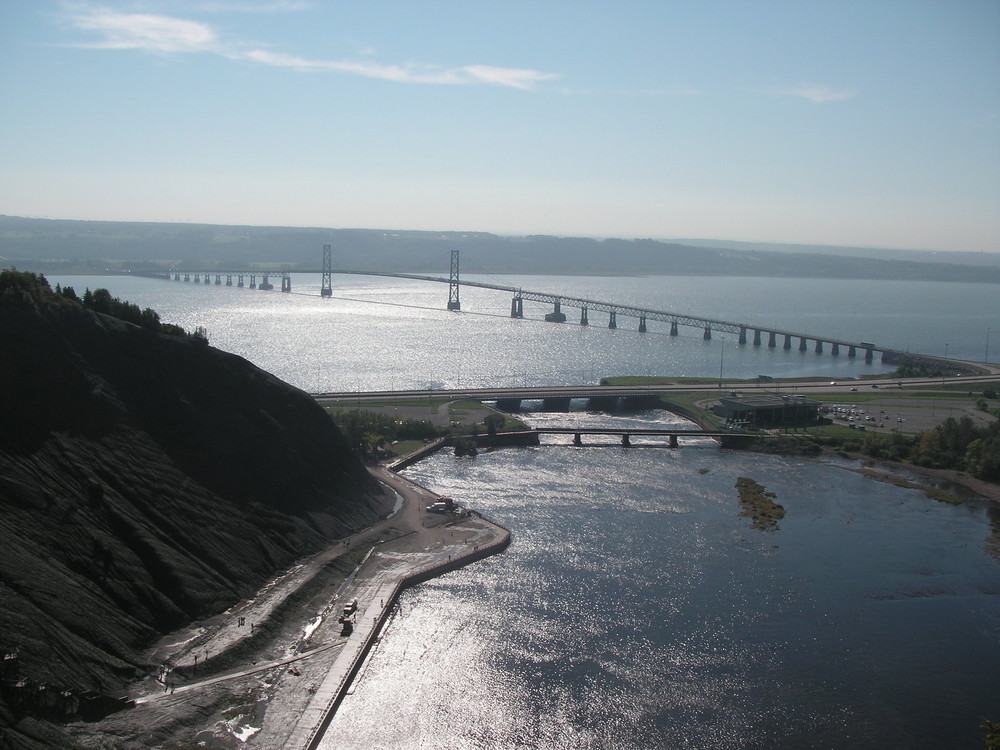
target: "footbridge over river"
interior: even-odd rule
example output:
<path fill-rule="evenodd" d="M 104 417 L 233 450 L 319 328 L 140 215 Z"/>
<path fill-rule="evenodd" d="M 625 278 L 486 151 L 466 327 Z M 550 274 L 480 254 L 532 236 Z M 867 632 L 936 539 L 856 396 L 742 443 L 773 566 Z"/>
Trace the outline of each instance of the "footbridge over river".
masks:
<path fill-rule="evenodd" d="M 533 291 L 502 284 L 460 279 L 458 250 L 452 252 L 449 278 L 419 274 L 356 270 L 333 270 L 330 260 L 330 246 L 324 246 L 324 267 L 320 270 L 271 271 L 219 270 L 214 271 L 173 269 L 165 273 L 168 279 L 208 284 L 234 286 L 269 290 L 274 289 L 271 278 L 280 278 L 281 291 L 291 293 L 293 273 L 321 274 L 320 297 L 331 297 L 333 289 L 332 278 L 334 274 L 379 276 L 449 284 L 449 292 L 446 310 L 461 311 L 460 290 L 462 286 L 496 290 L 511 294 L 510 317 L 523 319 L 525 301 L 551 306 L 551 311 L 543 316 L 546 322 L 563 323 L 569 319 L 565 309 L 578 310 L 579 325 L 590 325 L 592 316 L 599 314 L 606 316 L 608 329 L 616 329 L 623 318 L 635 320 L 638 332 L 645 333 L 652 322 L 663 323 L 671 336 L 678 336 L 680 326 L 699 329 L 704 340 L 711 340 L 714 334 L 724 333 L 736 336 L 739 345 L 765 346 L 805 352 L 811 349 L 817 354 L 827 352 L 835 357 L 844 353 L 851 359 L 862 353 L 866 362 L 872 362 L 875 351 L 881 351 L 884 360 L 889 350 L 877 346 L 872 342 L 847 340 L 745 323 L 721 320 L 683 313 L 639 307 L 542 291 Z M 163 273 L 153 273 L 154 277 L 163 278 Z"/>

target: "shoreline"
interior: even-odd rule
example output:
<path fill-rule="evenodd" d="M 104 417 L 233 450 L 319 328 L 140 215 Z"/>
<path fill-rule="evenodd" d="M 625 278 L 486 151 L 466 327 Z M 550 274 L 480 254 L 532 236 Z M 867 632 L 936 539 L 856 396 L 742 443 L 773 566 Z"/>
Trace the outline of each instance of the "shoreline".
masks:
<path fill-rule="evenodd" d="M 127 687 L 132 707 L 112 714 L 97 722 L 71 724 L 68 734 L 83 747 L 105 748 L 109 737 L 119 739 L 122 750 L 203 743 L 211 746 L 301 750 L 317 748 L 388 620 L 399 611 L 396 603 L 401 592 L 422 582 L 502 552 L 510 544 L 511 532 L 474 511 L 447 515 L 426 510 L 440 495 L 399 475 L 384 466 L 368 466 L 369 473 L 383 486 L 389 510 L 394 508 L 393 495 L 401 499 L 400 506 L 377 523 L 310 556 L 275 576 L 251 597 L 217 615 L 161 637 L 148 651 L 149 673 Z M 358 601 L 353 633 L 344 638 L 339 617 L 345 604 Z"/>
<path fill-rule="evenodd" d="M 817 458 L 839 458 L 857 461 L 863 466 L 857 472 L 871 476 L 876 466 L 897 471 L 904 471 L 928 480 L 936 480 L 948 482 L 962 487 L 986 500 L 1000 505 L 1000 485 L 975 478 L 957 470 L 935 469 L 923 467 L 908 463 L 873 458 L 860 453 L 824 448 Z"/>

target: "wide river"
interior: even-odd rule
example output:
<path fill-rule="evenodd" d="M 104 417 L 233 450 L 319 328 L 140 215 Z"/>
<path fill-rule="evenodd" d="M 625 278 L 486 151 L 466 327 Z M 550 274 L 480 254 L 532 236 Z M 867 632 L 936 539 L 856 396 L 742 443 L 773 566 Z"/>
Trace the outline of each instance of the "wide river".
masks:
<path fill-rule="evenodd" d="M 959 507 L 938 503 L 918 492 L 865 479 L 851 463 L 815 462 L 721 450 L 709 441 L 673 450 L 641 444 L 573 447 L 556 438 L 537 448 L 496 450 L 465 460 L 443 452 L 408 470 L 410 478 L 471 505 L 514 531 L 508 552 L 408 591 L 356 686 L 330 726 L 325 748 L 982 748 L 981 717 L 1000 722 L 1000 562 L 986 550 L 1000 528 L 999 508 L 971 497 Z M 633 320 L 612 331 L 592 312 L 589 327 L 540 323 L 545 307 L 525 308 L 526 320 L 510 320 L 507 294 L 462 288 L 462 313 L 446 313 L 447 285 L 335 276 L 333 299 L 318 299 L 319 278 L 297 282 L 294 294 L 116 277 L 51 277 L 78 290 L 102 286 L 189 329 L 205 325 L 211 341 L 309 391 L 584 382 L 615 374 L 848 377 L 887 370 L 878 362 L 739 345 L 728 336 L 705 342 L 697 330 L 635 332 Z M 984 361 L 1000 346 L 1000 293 L 991 285 L 773 279 L 508 277 L 483 281 L 854 340 L 891 348 Z M 788 513 L 773 531 L 756 530 L 741 514 L 734 482 L 744 475 L 773 491 Z M 679 419 L 663 412 L 608 417 L 576 412 L 562 415 L 527 414 L 531 423 L 673 423 Z"/>

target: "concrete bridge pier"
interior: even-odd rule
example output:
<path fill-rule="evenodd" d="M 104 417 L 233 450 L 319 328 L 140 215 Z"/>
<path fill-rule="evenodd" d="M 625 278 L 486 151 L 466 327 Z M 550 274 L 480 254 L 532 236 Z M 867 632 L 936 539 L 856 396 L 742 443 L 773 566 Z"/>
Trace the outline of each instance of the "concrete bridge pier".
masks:
<path fill-rule="evenodd" d="M 174 274 L 174 280 L 176 281 L 180 281 L 181 277 L 179 272 Z"/>
<path fill-rule="evenodd" d="M 776 333 L 772 332 L 769 332 L 769 336 L 768 347 L 771 348 L 775 348 L 777 344 L 776 343 Z"/>
<path fill-rule="evenodd" d="M 754 329 L 754 335 L 753 346 L 761 346 L 761 329 Z"/>
<path fill-rule="evenodd" d="M 249 285 L 251 289 L 256 289 L 257 287 L 256 274 L 250 274 L 250 285 Z"/>
<path fill-rule="evenodd" d="M 669 447 L 674 448 L 678 447 L 678 438 L 676 434 L 670 434 L 669 437 Z"/>
<path fill-rule="evenodd" d="M 588 399 L 588 411 L 599 411 L 609 413 L 615 412 L 618 408 L 619 400 L 617 396 L 596 396 Z"/>
<path fill-rule="evenodd" d="M 848 357 L 851 358 L 855 358 L 856 356 L 856 347 L 853 345 L 849 345 L 848 348 Z"/>
<path fill-rule="evenodd" d="M 643 333 L 647 331 L 647 322 L 645 316 L 640 316 L 639 323 L 638 331 Z"/>
<path fill-rule="evenodd" d="M 201 283 L 200 273 L 195 273 L 194 276 L 193 281 L 196 285 Z"/>
<path fill-rule="evenodd" d="M 211 282 L 210 274 L 206 273 L 204 277 L 204 284 L 209 285 Z"/>
<path fill-rule="evenodd" d="M 573 440 L 573 445 L 578 446 L 583 446 L 582 438 L 580 433 L 575 433 Z"/>
<path fill-rule="evenodd" d="M 262 276 L 262 282 L 258 285 L 258 289 L 263 290 L 273 290 L 273 284 L 270 283 L 269 278 L 270 274 L 265 272 Z"/>
<path fill-rule="evenodd" d="M 617 329 L 616 316 L 616 312 L 613 310 L 609 312 L 609 323 L 608 325 L 609 329 Z"/>
<path fill-rule="evenodd" d="M 570 405 L 570 398 L 564 398 L 559 397 L 555 398 L 546 398 L 542 400 L 542 406 L 544 411 L 557 412 L 568 412 Z"/>
<path fill-rule="evenodd" d="M 218 285 L 222 285 L 221 274 L 216 274 L 215 277 L 215 285 L 220 286 Z"/>
<path fill-rule="evenodd" d="M 789 350 L 793 347 L 791 342 L 792 336 L 785 333 L 784 337 L 783 350 Z"/>
<path fill-rule="evenodd" d="M 866 363 L 871 363 L 873 360 L 873 349 L 869 348 L 865 348 L 865 359 Z"/>
<path fill-rule="evenodd" d="M 712 337 L 711 332 L 711 328 L 708 326 L 704 327 L 703 340 L 711 340 Z"/>
<path fill-rule="evenodd" d="M 189 273 L 185 273 L 184 276 L 184 282 L 190 282 L 191 280 L 190 275 Z"/>
<path fill-rule="evenodd" d="M 496 405 L 498 410 L 509 413 L 519 413 L 521 406 L 521 399 L 517 398 L 505 398 L 503 399 L 498 399 Z"/>
<path fill-rule="evenodd" d="M 238 273 L 238 282 L 237 286 L 240 288 L 244 288 L 244 274 L 240 273 L 239 275 Z"/>
<path fill-rule="evenodd" d="M 800 337 L 799 351 L 802 352 L 807 351 L 808 346 L 807 345 L 807 341 L 808 341 L 806 337 Z"/>
<path fill-rule="evenodd" d="M 544 319 L 548 322 L 554 322 L 561 323 L 566 321 L 566 315 L 561 310 L 561 301 L 557 299 L 553 303 L 554 305 L 553 312 L 546 315 Z"/>
<path fill-rule="evenodd" d="M 290 293 L 292 290 L 291 282 L 291 278 L 289 274 L 286 273 L 282 275 L 281 282 L 281 291 L 283 292 Z"/>
<path fill-rule="evenodd" d="M 511 304 L 511 312 L 510 316 L 513 318 L 523 318 L 523 299 L 519 296 L 513 296 Z"/>
<path fill-rule="evenodd" d="M 582 307 L 581 310 L 580 325 L 586 326 L 589 325 L 588 314 L 588 310 L 586 307 Z"/>
<path fill-rule="evenodd" d="M 834 356 L 839 356 L 840 353 L 839 348 L 839 344 L 837 343 L 832 343 L 831 346 L 831 354 Z"/>
<path fill-rule="evenodd" d="M 670 336 L 678 336 L 678 325 L 676 321 L 672 321 L 670 329 Z"/>
<path fill-rule="evenodd" d="M 226 286 L 230 288 L 233 284 L 232 279 L 232 274 L 227 274 L 226 277 Z"/>
<path fill-rule="evenodd" d="M 628 433 L 623 433 L 621 442 L 624 447 L 626 447 L 630 446 L 630 438 Z"/>
<path fill-rule="evenodd" d="M 823 340 L 817 339 L 815 344 L 815 348 L 814 350 L 816 354 L 823 354 Z"/>
<path fill-rule="evenodd" d="M 738 339 L 738 343 L 741 345 L 746 345 L 747 341 L 747 331 L 746 327 L 741 326 Z"/>

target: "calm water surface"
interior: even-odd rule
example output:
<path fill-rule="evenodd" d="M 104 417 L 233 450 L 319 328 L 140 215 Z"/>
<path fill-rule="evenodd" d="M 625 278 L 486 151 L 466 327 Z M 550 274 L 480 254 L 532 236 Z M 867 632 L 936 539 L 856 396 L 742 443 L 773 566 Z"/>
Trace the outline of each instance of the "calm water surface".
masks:
<path fill-rule="evenodd" d="M 920 492 L 873 482 L 839 466 L 720 450 L 708 441 L 671 450 L 635 442 L 631 449 L 557 445 L 495 451 L 467 461 L 442 453 L 409 470 L 414 480 L 471 504 L 513 530 L 508 552 L 408 591 L 353 694 L 345 701 L 326 738 L 326 748 L 981 748 L 980 717 L 1000 720 L 1000 562 L 985 553 L 986 540 L 1000 520 L 996 508 L 974 500 L 956 508 L 929 500 Z M 454 386 L 586 383 L 614 374 L 850 377 L 887 370 L 878 362 L 738 345 L 728 336 L 705 342 L 694 328 L 673 339 L 654 325 L 643 335 L 626 319 L 613 331 L 595 314 L 589 326 L 544 324 L 545 307 L 525 305 L 526 320 L 510 320 L 507 294 L 462 288 L 462 313 L 444 311 L 448 285 L 361 277 L 334 277 L 335 298 L 318 298 L 319 278 L 295 278 L 295 294 L 117 277 L 50 277 L 78 289 L 102 287 L 189 329 L 205 325 L 212 342 L 311 392 Z M 840 338 L 872 341 L 881 346 L 982 361 L 1000 345 L 1000 295 L 994 285 L 784 279 L 480 277 L 485 281 Z M 747 475 L 774 491 L 788 513 L 774 532 L 755 531 L 740 515 L 734 483 Z M 529 416 L 535 423 L 578 424 L 623 419 L 579 413 Z M 667 413 L 633 415 L 629 424 L 680 421 Z"/>

